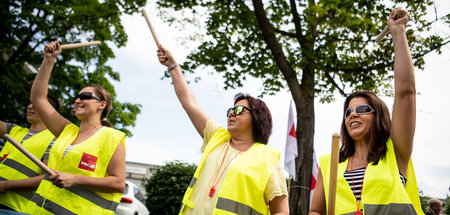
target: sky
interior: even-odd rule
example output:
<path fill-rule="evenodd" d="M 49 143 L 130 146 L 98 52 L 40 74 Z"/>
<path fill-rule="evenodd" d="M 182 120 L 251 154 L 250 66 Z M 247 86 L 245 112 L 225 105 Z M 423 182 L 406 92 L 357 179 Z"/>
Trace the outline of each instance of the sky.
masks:
<path fill-rule="evenodd" d="M 118 101 L 142 104 L 141 113 L 137 116 L 136 125 L 131 130 L 134 136 L 126 138 L 127 161 L 161 165 L 167 162 L 178 160 L 196 164 L 200 161 L 202 140 L 177 99 L 170 79 L 161 79 L 166 67 L 159 64 L 156 55 L 157 48 L 142 13 L 120 17 L 128 35 L 128 41 L 126 47 L 113 48 L 116 58 L 107 63 L 121 75 L 121 82 L 113 82 Z M 415 69 L 417 97 L 417 118 L 414 149 L 412 156 L 419 189 L 427 196 L 443 198 L 450 194 L 450 138 L 445 135 L 449 130 L 450 113 L 445 109 L 450 107 L 448 92 L 450 92 L 450 47 L 444 47 L 441 56 L 433 52 L 425 57 L 426 66 L 424 70 Z M 222 126 L 226 127 L 226 110 L 233 105 L 234 95 L 240 92 L 248 93 L 253 96 L 261 95 L 261 81 L 254 79 L 249 79 L 242 88 L 225 91 L 221 75 L 204 70 L 186 76 L 199 104 L 210 117 Z M 315 103 L 315 152 L 318 157 L 331 152 L 331 140 L 333 132 L 339 132 L 344 98 L 338 94 L 335 101 L 327 104 Z M 265 96 L 263 100 L 271 110 L 273 121 L 273 131 L 268 145 L 281 151 L 281 158 L 283 163 L 286 140 L 288 114 L 291 95 L 286 89 L 273 96 Z M 171 28 L 157 16 L 153 6 L 147 4 L 146 9 L 161 44 L 173 52 L 179 64 L 184 61 L 190 50 L 183 45 L 180 37 L 189 34 Z M 450 12 L 450 2 L 446 0 L 436 0 L 439 17 Z M 381 97 L 392 111 L 393 98 Z M 202 79 L 197 84 L 193 81 L 197 75 Z M 434 30 L 439 31 L 441 27 L 436 26 Z"/>

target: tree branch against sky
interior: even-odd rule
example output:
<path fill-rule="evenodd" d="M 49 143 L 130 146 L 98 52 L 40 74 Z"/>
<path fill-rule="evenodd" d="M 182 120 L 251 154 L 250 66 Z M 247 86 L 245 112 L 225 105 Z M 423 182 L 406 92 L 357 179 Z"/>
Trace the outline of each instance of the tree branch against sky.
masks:
<path fill-rule="evenodd" d="M 86 1 L 9 0 L 0 2 L 0 30 L 0 51 L 3 57 L 0 63 L 0 97 L 2 101 L 0 105 L 0 120 L 22 124 L 26 124 L 26 107 L 29 102 L 29 93 L 35 74 L 29 69 L 25 69 L 24 65 L 31 65 L 31 68 L 37 69 L 42 61 L 44 45 L 51 41 L 57 40 L 63 44 L 99 40 L 103 42 L 100 46 L 68 50 L 64 50 L 58 59 L 51 77 L 49 93 L 59 99 L 62 103 L 61 114 L 73 122 L 78 122 L 73 113 L 73 100 L 80 89 L 91 83 L 95 83 L 104 87 L 111 93 L 112 97 L 117 97 L 111 81 L 120 81 L 120 75 L 106 64 L 108 60 L 115 57 L 110 46 L 122 47 L 127 43 L 127 37 L 120 19 L 121 14 L 132 14 L 138 12 L 141 7 L 145 5 L 146 0 L 122 0 Z M 128 128 L 135 125 L 136 115 L 140 113 L 140 105 L 114 100 L 112 109 L 108 119 L 117 128 L 132 136 Z"/>
<path fill-rule="evenodd" d="M 184 36 L 195 40 L 199 45 L 188 56 L 182 67 L 189 73 L 201 72 L 205 67 L 211 67 L 224 78 L 225 89 L 244 86 L 247 77 L 253 77 L 262 80 L 262 95 L 275 93 L 285 88 L 289 88 L 296 106 L 297 116 L 297 132 L 299 156 L 296 161 L 297 175 L 298 181 L 291 182 L 290 199 L 291 212 L 295 214 L 306 214 L 308 209 L 309 194 L 314 132 L 314 101 L 316 97 L 323 102 L 333 101 L 335 93 L 345 95 L 356 90 L 369 90 L 382 95 L 392 95 L 392 89 L 390 85 L 393 78 L 393 52 L 392 41 L 389 36 L 377 44 L 372 39 L 385 27 L 391 8 L 403 8 L 411 14 L 407 35 L 415 66 L 422 70 L 424 66 L 423 56 L 433 50 L 440 51 L 441 47 L 449 42 L 447 35 L 429 33 L 432 20 L 425 20 L 427 8 L 433 7 L 433 1 L 422 0 L 411 3 L 404 1 L 337 1 L 333 0 L 315 1 L 283 1 L 279 0 L 269 1 L 254 0 L 250 1 L 188 1 L 162 0 L 157 2 L 157 6 L 163 19 L 173 26 L 185 26 L 191 24 L 204 27 L 191 35 Z M 448 21 L 450 16 L 446 15 L 442 19 Z"/>

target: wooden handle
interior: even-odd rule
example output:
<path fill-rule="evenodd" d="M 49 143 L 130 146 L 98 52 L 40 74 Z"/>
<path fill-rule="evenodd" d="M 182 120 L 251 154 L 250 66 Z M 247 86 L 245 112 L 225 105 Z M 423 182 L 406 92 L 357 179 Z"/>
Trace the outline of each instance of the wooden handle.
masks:
<path fill-rule="evenodd" d="M 336 194 L 337 182 L 338 167 L 339 157 L 339 147 L 340 137 L 338 133 L 334 133 L 332 137 L 331 159 L 330 166 L 329 194 L 328 201 L 328 215 L 334 215 L 335 213 Z"/>
<path fill-rule="evenodd" d="M 380 34 L 376 36 L 375 40 L 378 44 L 380 42 L 382 38 L 383 38 L 388 34 L 390 30 L 388 26 L 386 26 Z M 396 20 L 403 17 L 407 14 L 406 11 L 400 10 L 396 15 L 394 18 L 394 20 Z"/>
<path fill-rule="evenodd" d="M 142 13 L 145 18 L 146 21 L 148 25 L 153 37 L 158 48 L 159 50 L 160 44 L 160 43 L 157 36 L 155 32 L 148 16 L 145 10 L 146 9 L 142 9 Z"/>
<path fill-rule="evenodd" d="M 38 166 L 42 169 L 48 174 L 50 175 L 54 175 L 55 173 L 42 162 L 27 150 L 13 138 L 10 135 L 6 134 L 5 133 L 4 138 L 8 141 L 13 145 L 25 155 Z"/>
<path fill-rule="evenodd" d="M 61 45 L 61 49 L 63 50 L 68 49 L 84 47 L 88 46 L 99 45 L 101 44 L 101 41 L 93 41 L 91 42 L 77 43 Z"/>
<path fill-rule="evenodd" d="M 376 36 L 375 40 L 378 44 L 381 40 L 381 39 L 385 37 L 390 31 L 390 30 L 387 25 L 380 34 Z"/>

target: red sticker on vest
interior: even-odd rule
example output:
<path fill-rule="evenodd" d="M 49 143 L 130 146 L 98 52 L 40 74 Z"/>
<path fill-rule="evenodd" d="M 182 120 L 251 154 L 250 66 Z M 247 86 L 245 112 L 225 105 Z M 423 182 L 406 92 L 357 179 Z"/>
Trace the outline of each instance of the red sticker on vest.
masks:
<path fill-rule="evenodd" d="M 83 155 L 79 164 L 78 168 L 83 169 L 94 172 L 94 171 L 96 167 L 97 157 L 86 153 L 83 153 Z"/>
<path fill-rule="evenodd" d="M 2 161 L 6 159 L 8 155 L 9 154 L 4 154 L 2 158 L 1 159 Z"/>

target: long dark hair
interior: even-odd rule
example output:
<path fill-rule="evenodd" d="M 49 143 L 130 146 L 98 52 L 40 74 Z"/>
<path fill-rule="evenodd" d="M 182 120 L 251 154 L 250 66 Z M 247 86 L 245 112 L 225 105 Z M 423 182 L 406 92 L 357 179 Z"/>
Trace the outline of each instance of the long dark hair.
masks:
<path fill-rule="evenodd" d="M 252 132 L 256 142 L 261 142 L 259 143 L 267 144 L 272 131 L 272 119 L 270 111 L 266 105 L 262 100 L 255 98 L 247 94 L 239 93 L 235 95 L 234 101 L 235 100 L 234 104 L 241 100 L 247 100 L 249 104 L 251 110 L 252 116 Z"/>
<path fill-rule="evenodd" d="M 348 108 L 350 101 L 354 98 L 361 97 L 367 100 L 369 105 L 375 109 L 374 115 L 374 119 L 368 135 L 369 150 L 367 158 L 367 162 L 373 162 L 374 165 L 378 164 L 379 160 L 384 158 L 386 154 L 387 150 L 386 142 L 390 135 L 391 120 L 389 111 L 385 103 L 377 96 L 373 93 L 368 91 L 359 91 L 353 93 L 346 98 L 344 105 L 344 112 Z M 339 162 L 343 162 L 344 161 L 355 153 L 355 142 L 350 136 L 348 132 L 345 124 L 345 120 L 344 115 L 342 119 L 341 130 L 341 135 L 342 145 L 340 149 Z"/>
<path fill-rule="evenodd" d="M 94 89 L 95 95 L 99 96 L 98 97 L 106 102 L 106 106 L 104 110 L 102 111 L 100 121 L 103 126 L 112 127 L 112 125 L 111 123 L 107 121 L 107 117 L 112 107 L 112 98 L 110 94 L 106 89 L 101 86 L 95 84 L 91 84 L 85 87 L 90 87 Z"/>

